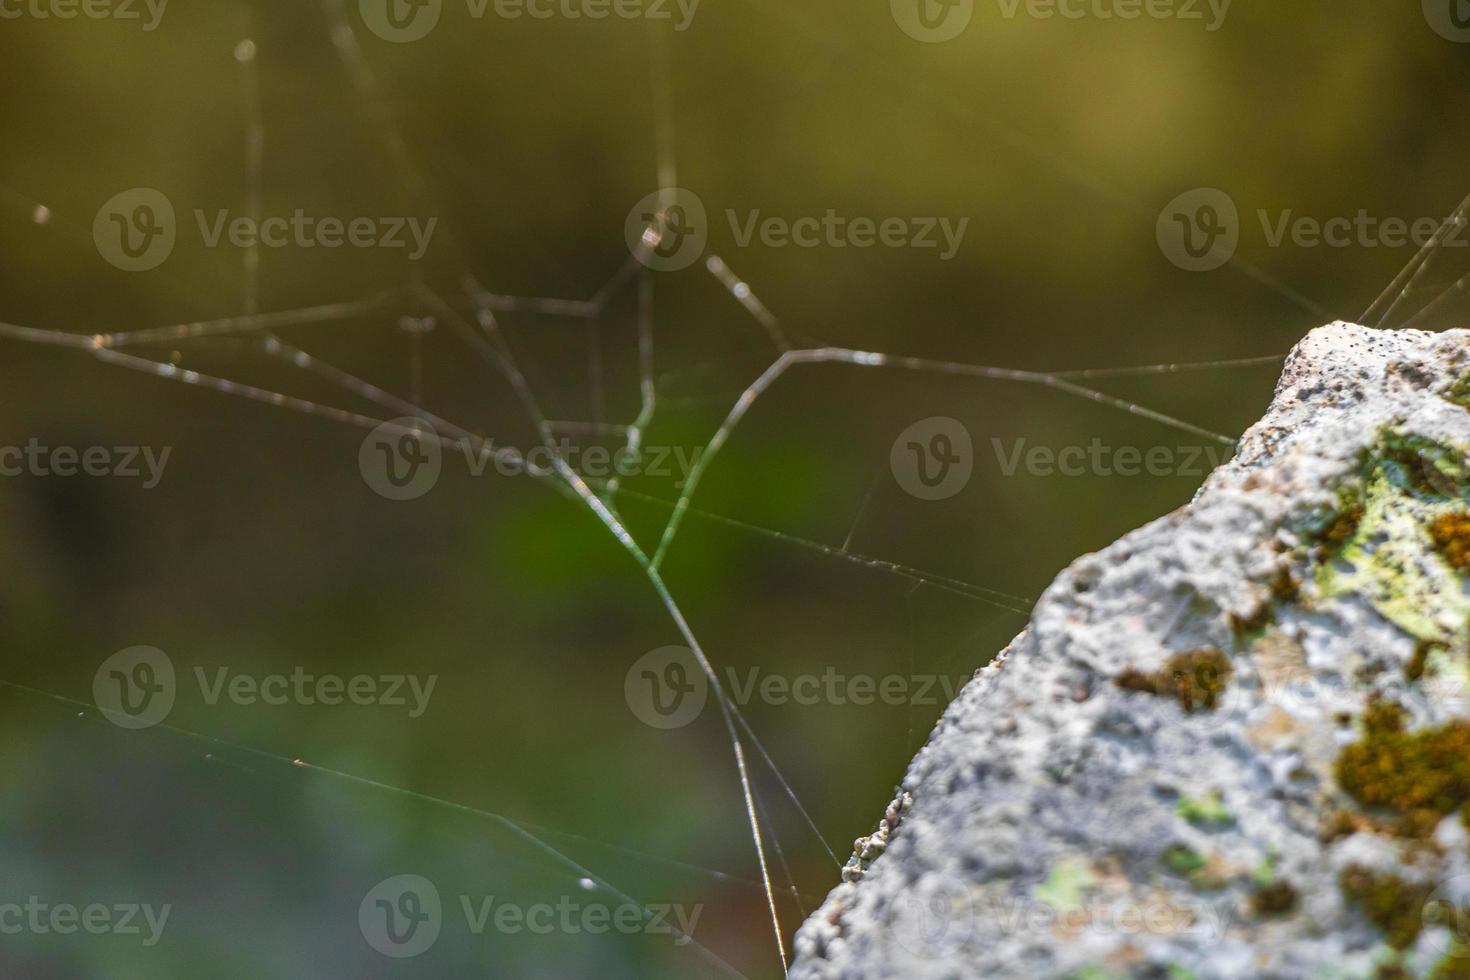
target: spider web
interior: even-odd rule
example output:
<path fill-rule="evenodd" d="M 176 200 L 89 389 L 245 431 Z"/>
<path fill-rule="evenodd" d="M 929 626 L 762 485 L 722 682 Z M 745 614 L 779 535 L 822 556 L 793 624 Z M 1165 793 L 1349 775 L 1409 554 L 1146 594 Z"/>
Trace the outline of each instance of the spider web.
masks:
<path fill-rule="evenodd" d="M 440 233 L 455 270 L 452 289 L 414 273 L 405 284 L 312 307 L 263 311 L 260 249 L 243 251 L 237 314 L 134 330 L 104 325 L 82 332 L 0 322 L 0 339 L 72 350 L 102 363 L 364 430 L 387 430 L 516 466 L 598 522 L 642 573 L 649 599 L 658 604 L 700 665 L 719 710 L 757 871 L 745 884 L 760 893 L 769 922 L 772 953 L 784 971 L 790 959 L 785 937 L 814 901 L 799 888 L 784 843 L 771 831 L 773 806 L 790 807 L 837 871 L 843 855 L 824 838 L 792 783 L 720 679 L 718 648 L 694 630 L 664 569 L 689 519 L 707 521 L 895 578 L 909 589 L 930 589 L 1024 616 L 1031 598 L 853 550 L 819 541 L 697 506 L 702 484 L 743 422 L 772 388 L 821 364 L 872 374 L 915 373 L 1042 389 L 1230 448 L 1236 438 L 1093 386 L 1106 380 L 1274 367 L 1285 355 L 1135 366 L 1036 371 L 863 350 L 817 342 L 787 325 L 728 261 L 714 253 L 683 274 L 652 272 L 647 260 L 669 231 L 666 210 L 646 230 L 641 245 L 586 298 L 507 295 L 484 287 L 450 223 Z M 661 283 L 675 276 L 704 277 L 764 336 L 770 356 L 729 407 L 676 497 L 669 499 L 581 473 L 557 451 L 564 435 L 580 435 L 637 451 L 660 415 L 661 388 L 654 328 Z M 363 47 L 357 26 L 341 0 L 321 0 L 325 34 L 370 121 L 402 192 L 425 213 L 453 214 L 436 196 L 391 108 L 396 103 Z M 181 739 L 230 750 L 379 793 L 412 797 L 435 807 L 499 824 L 574 881 L 589 882 L 631 904 L 642 904 L 552 842 L 589 839 L 200 733 L 166 725 L 160 728 Z M 503 388 L 520 411 L 526 449 L 429 407 L 435 381 L 426 374 L 425 334 L 448 339 Z M 575 419 L 555 409 L 501 321 L 508 317 L 585 324 L 589 416 Z M 1357 322 L 1405 328 L 1430 322 L 1470 288 L 1470 276 L 1439 279 L 1444 239 L 1467 224 L 1469 196 Z M 405 391 L 390 390 L 311 350 L 313 332 L 360 319 L 396 323 L 412 349 Z M 271 132 L 262 107 L 260 53 L 251 31 L 236 48 L 247 214 L 260 219 Z M 656 26 L 649 30 L 647 65 L 653 120 L 654 188 L 671 203 L 680 181 L 673 104 L 679 92 L 669 58 L 670 35 Z M 633 307 L 637 412 L 624 420 L 607 418 L 604 368 L 613 311 L 622 302 Z M 193 357 L 243 363 L 259 356 L 341 397 L 305 396 L 190 365 Z M 1092 194 L 1117 195 L 1024 136 L 981 122 L 991 137 Z M 1307 327 L 1330 316 L 1322 307 L 1241 258 L 1232 267 L 1302 310 Z M 4 189 L 4 201 L 39 225 L 58 229 L 74 223 L 18 190 Z M 656 535 L 637 536 L 624 510 L 633 504 L 662 512 Z M 758 5 L 811 37 L 829 38 L 796 9 Z M 731 976 L 743 975 L 715 951 L 686 936 L 708 963 Z M 7 681 L 7 686 L 81 709 L 90 706 Z M 529 462 L 531 447 L 549 451 L 549 465 Z M 644 861 L 668 861 L 645 850 L 622 849 Z M 693 871 L 728 880 L 731 876 L 697 866 Z M 404 416 L 427 424 L 399 425 Z"/>

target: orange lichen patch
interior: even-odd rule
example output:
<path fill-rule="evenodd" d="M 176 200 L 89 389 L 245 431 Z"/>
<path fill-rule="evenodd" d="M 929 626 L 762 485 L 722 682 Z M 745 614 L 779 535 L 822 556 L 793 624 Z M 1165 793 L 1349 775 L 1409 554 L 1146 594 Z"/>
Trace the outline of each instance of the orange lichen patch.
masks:
<path fill-rule="evenodd" d="M 1361 741 L 1345 748 L 1336 760 L 1335 773 L 1338 784 L 1363 806 L 1391 812 L 1397 818 L 1392 828 L 1398 836 L 1419 839 L 1430 837 L 1441 819 L 1470 801 L 1470 722 L 1455 722 L 1443 727 L 1411 734 L 1405 731 L 1403 710 L 1388 701 L 1371 703 L 1364 718 L 1365 736 Z"/>
<path fill-rule="evenodd" d="M 1173 655 L 1161 670 L 1149 674 L 1130 667 L 1113 679 L 1116 685 L 1125 690 L 1174 699 L 1189 713 L 1214 710 L 1233 673 L 1228 657 L 1217 649 L 1205 649 Z"/>
<path fill-rule="evenodd" d="M 1355 536 L 1366 514 L 1365 508 L 1360 504 L 1351 504 L 1338 513 L 1333 521 L 1322 534 L 1322 540 L 1330 546 L 1341 546 Z"/>
<path fill-rule="evenodd" d="M 1458 512 L 1443 515 L 1432 524 L 1430 530 L 1438 550 L 1453 567 L 1462 572 L 1470 571 L 1470 513 Z"/>

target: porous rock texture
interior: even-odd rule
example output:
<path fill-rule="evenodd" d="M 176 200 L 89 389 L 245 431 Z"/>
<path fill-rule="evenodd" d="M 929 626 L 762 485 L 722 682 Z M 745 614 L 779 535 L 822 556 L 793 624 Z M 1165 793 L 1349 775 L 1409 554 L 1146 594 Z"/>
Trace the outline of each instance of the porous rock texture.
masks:
<path fill-rule="evenodd" d="M 1387 332 L 1338 322 L 1314 331 L 1291 353 L 1268 413 L 1189 505 L 1072 564 L 1043 595 L 1026 630 L 962 690 L 914 761 L 875 835 L 860 840 L 839 884 L 797 934 L 792 979 L 1124 978 L 1470 977 L 1470 577 L 1470 482 L 1470 332 Z"/>

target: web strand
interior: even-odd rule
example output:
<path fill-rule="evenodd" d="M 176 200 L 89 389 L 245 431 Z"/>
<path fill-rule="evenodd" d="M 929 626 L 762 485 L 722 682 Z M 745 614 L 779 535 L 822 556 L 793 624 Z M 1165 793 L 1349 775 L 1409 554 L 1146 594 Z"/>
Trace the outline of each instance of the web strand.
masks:
<path fill-rule="evenodd" d="M 1449 233 L 1464 226 L 1466 213 L 1470 206 L 1470 196 L 1467 196 L 1445 220 L 1417 254 L 1361 317 L 1359 323 L 1369 323 L 1377 308 L 1392 295 L 1392 301 L 1385 311 L 1373 323 L 1380 327 L 1389 322 L 1398 307 L 1416 288 L 1444 243 Z"/>
<path fill-rule="evenodd" d="M 620 435 L 629 449 L 638 451 L 657 415 L 658 393 L 654 370 L 654 278 L 635 252 L 588 299 L 512 296 L 486 290 L 467 272 L 460 276 L 465 298 L 448 297 L 422 283 L 332 304 L 262 314 L 259 248 L 251 247 L 242 256 L 243 301 L 238 316 L 137 330 L 87 334 L 0 323 L 0 338 L 88 352 L 103 363 L 364 429 L 385 427 L 516 464 L 591 511 L 637 564 L 714 689 L 734 759 L 760 876 L 759 886 L 765 897 L 784 971 L 787 954 L 765 836 L 771 821 L 747 763 L 747 746 L 753 748 L 833 862 L 841 864 L 769 752 L 724 689 L 712 663 L 663 577 L 663 565 L 686 516 L 692 514 L 903 579 L 910 590 L 925 585 L 1024 616 L 1033 600 L 849 551 L 852 536 L 839 548 L 696 509 L 693 504 L 701 479 L 757 401 L 793 367 L 815 363 L 889 369 L 1038 386 L 1234 447 L 1234 438 L 1078 383 L 1097 379 L 1260 367 L 1281 362 L 1279 355 L 1207 362 L 1041 372 L 868 352 L 837 346 L 794 347 L 788 329 L 721 257 L 710 255 L 704 269 L 764 331 L 778 356 L 739 396 L 696 463 L 680 496 L 673 503 L 626 489 L 614 478 L 598 489 L 555 453 L 555 431 L 585 431 Z M 407 300 L 427 308 L 510 387 L 554 458 L 549 468 L 530 467 L 521 451 L 496 447 L 489 439 L 424 409 L 416 371 L 409 398 L 397 395 L 280 339 L 277 330 L 384 316 Z M 124 350 L 162 344 L 183 344 L 221 337 L 258 337 L 266 354 L 386 411 L 426 422 L 436 431 L 427 432 L 356 411 L 180 367 Z M 501 328 L 497 313 L 585 320 L 588 340 L 592 419 L 551 422 Z M 323 0 L 336 49 L 402 184 L 421 206 L 432 202 L 432 187 L 416 163 L 363 53 L 341 0 Z M 638 412 L 627 424 L 604 420 L 601 333 L 608 304 L 628 288 L 637 288 Z M 261 212 L 266 137 L 254 43 L 236 48 L 244 111 L 245 209 L 257 219 Z M 658 188 L 668 193 L 677 183 L 676 139 L 667 36 L 654 25 L 649 44 Z M 514 820 L 294 760 L 261 754 L 300 768 L 503 822 L 531 845 L 616 893 L 620 894 Z M 635 539 L 613 506 L 619 496 L 665 506 L 672 510 L 651 557 Z M 1107 186 L 1016 132 L 994 133 L 1002 142 L 1050 165 L 1064 177 L 1136 210 Z M 1380 323 L 1416 290 L 1438 246 L 1424 251 L 1369 310 L 1371 314 L 1397 290 Z M 1325 316 L 1320 306 L 1238 259 L 1236 266 L 1304 309 Z M 769 844 L 799 910 L 806 912 L 784 849 L 773 835 Z M 1462 278 L 1418 315 L 1423 315 L 1468 282 Z M 732 967 L 710 954 L 723 969 L 738 977 Z M 1460 220 L 1470 197 L 1450 220 Z"/>
<path fill-rule="evenodd" d="M 532 826 L 498 813 L 312 763 L 301 757 L 291 758 L 276 753 L 226 740 L 167 723 L 152 726 L 154 730 L 195 742 L 230 751 L 277 765 L 286 766 L 385 794 L 405 798 L 440 809 L 495 823 L 507 830 L 577 879 L 591 881 L 627 905 L 638 908 L 647 922 L 650 917 L 647 906 L 554 846 L 532 830 Z M 48 700 L 86 711 L 95 710 L 94 705 L 51 692 L 0 679 L 1 687 L 36 698 Z M 700 955 L 727 975 L 745 980 L 744 976 L 729 963 L 673 924 L 668 924 L 677 937 L 685 939 Z M 736 880 L 717 872 L 708 872 L 727 880 Z M 589 841 L 578 835 L 561 835 Z"/>

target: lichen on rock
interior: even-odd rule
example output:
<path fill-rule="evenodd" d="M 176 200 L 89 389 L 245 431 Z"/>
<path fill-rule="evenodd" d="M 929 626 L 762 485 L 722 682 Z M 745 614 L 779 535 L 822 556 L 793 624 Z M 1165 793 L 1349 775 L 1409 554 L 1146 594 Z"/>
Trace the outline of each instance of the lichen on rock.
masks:
<path fill-rule="evenodd" d="M 841 883 L 797 934 L 792 978 L 1057 978 L 1470 977 L 1470 497 L 1470 333 L 1386 332 L 1340 323 L 1312 332 L 1289 357 L 1272 406 L 1190 505 L 1073 564 L 1041 597 L 1027 630 L 960 692 L 902 781 L 900 822 L 882 821 L 877 849 L 864 837 Z"/>

